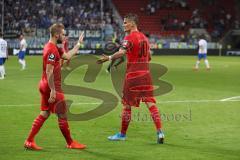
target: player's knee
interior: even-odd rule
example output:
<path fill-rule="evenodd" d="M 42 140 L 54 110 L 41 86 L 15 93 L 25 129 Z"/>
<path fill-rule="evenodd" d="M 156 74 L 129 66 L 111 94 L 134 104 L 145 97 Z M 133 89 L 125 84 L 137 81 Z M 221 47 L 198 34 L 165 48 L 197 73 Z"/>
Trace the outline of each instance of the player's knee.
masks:
<path fill-rule="evenodd" d="M 57 114 L 57 117 L 63 119 L 67 118 L 67 114 L 63 113 L 65 114 Z"/>
<path fill-rule="evenodd" d="M 149 108 L 153 106 L 154 105 L 156 104 L 152 102 L 145 102 L 146 106 Z"/>
<path fill-rule="evenodd" d="M 131 106 L 127 105 L 124 105 L 123 108 L 125 110 L 131 110 Z"/>
<path fill-rule="evenodd" d="M 48 111 L 41 111 L 40 113 L 43 117 L 47 119 L 50 115 L 50 112 Z"/>

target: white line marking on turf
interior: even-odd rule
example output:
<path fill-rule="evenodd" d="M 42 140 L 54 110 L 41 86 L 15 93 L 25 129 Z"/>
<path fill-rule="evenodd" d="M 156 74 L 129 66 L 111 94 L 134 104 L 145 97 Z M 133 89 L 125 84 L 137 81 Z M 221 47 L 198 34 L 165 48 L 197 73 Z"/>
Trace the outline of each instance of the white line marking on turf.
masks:
<path fill-rule="evenodd" d="M 233 96 L 235 97 L 231 97 L 220 100 L 222 101 L 230 101 L 240 99 L 240 96 Z"/>
<path fill-rule="evenodd" d="M 218 100 L 184 100 L 168 101 L 161 101 L 157 102 L 157 104 L 161 104 L 174 103 L 201 103 L 218 102 L 240 102 L 240 99 L 236 99 L 239 98 L 240 98 L 240 96 L 236 96 L 238 97 L 232 97 L 224 99 Z M 0 107 L 9 107 L 26 106 L 40 106 L 40 104 L 0 104 Z M 87 102 L 80 102 L 78 103 L 72 103 L 72 105 L 93 105 L 102 104 L 102 102 L 91 102 L 93 103 Z M 108 102 L 105 104 L 113 104 L 112 102 Z"/>

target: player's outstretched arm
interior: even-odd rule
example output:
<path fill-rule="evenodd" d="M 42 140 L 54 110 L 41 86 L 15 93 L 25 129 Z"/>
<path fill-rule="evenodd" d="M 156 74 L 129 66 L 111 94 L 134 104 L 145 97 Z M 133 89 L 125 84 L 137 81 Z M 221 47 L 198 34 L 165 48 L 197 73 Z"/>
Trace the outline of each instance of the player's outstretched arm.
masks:
<path fill-rule="evenodd" d="M 120 48 L 119 51 L 115 52 L 113 55 L 109 56 L 107 56 L 103 54 L 99 60 L 97 60 L 97 64 L 101 64 L 105 62 L 110 60 L 114 60 L 119 58 L 125 55 L 126 54 L 126 50 L 122 48 Z"/>
<path fill-rule="evenodd" d="M 83 43 L 84 33 L 85 32 L 81 32 L 77 43 L 73 48 L 74 49 L 72 49 L 66 53 L 64 52 L 63 56 L 61 57 L 64 59 L 70 60 L 68 59 L 70 59 L 76 54 L 80 47 L 81 43 Z"/>

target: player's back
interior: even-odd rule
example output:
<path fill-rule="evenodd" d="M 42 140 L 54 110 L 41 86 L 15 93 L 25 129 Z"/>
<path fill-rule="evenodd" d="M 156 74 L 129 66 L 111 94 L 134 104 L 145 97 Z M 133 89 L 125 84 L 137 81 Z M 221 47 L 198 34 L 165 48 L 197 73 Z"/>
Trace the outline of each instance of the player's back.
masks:
<path fill-rule="evenodd" d="M 149 69 L 148 64 L 151 58 L 150 55 L 150 50 L 148 38 L 142 33 L 137 31 L 131 33 L 127 36 L 126 36 L 124 40 L 127 40 L 129 43 L 129 48 L 127 51 L 127 72 L 132 72 L 142 70 L 147 70 Z"/>

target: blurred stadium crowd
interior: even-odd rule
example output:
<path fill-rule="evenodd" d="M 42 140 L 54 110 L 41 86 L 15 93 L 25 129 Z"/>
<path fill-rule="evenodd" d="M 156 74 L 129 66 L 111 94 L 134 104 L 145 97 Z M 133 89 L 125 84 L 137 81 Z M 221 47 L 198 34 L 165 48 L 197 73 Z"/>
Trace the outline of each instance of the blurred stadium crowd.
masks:
<path fill-rule="evenodd" d="M 5 23 L 6 27 L 18 29 L 24 28 L 27 30 L 30 28 L 48 28 L 52 24 L 56 22 L 60 22 L 64 24 L 66 28 L 73 28 L 84 29 L 88 28 L 93 29 L 99 29 L 101 24 L 100 17 L 101 17 L 100 6 L 99 0 L 93 0 L 89 2 L 85 0 L 78 4 L 76 0 L 66 1 L 61 1 L 58 3 L 51 2 L 50 5 L 46 5 L 47 1 L 45 0 L 37 1 L 39 0 L 27 1 L 16 1 L 16 4 L 11 11 L 12 6 L 10 5 L 12 0 L 6 2 L 7 6 L 6 10 L 7 12 L 5 19 Z M 104 17 L 104 19 L 107 23 L 111 23 L 112 17 L 110 17 L 110 12 L 106 10 Z"/>
<path fill-rule="evenodd" d="M 86 30 L 97 30 L 101 31 L 101 39 L 93 42 L 94 47 L 100 40 L 108 41 L 112 39 L 110 38 L 123 37 L 120 16 L 124 16 L 118 13 L 117 0 L 115 0 L 115 4 L 116 8 L 110 5 L 112 1 L 103 0 L 103 5 L 101 5 L 101 0 L 22 0 L 4 0 L 4 29 L 8 31 L 14 31 L 23 33 L 29 37 L 30 45 L 38 43 L 39 44 L 43 44 L 48 37 L 48 33 L 44 32 L 45 35 L 41 34 L 41 36 L 37 35 L 38 29 L 43 29 L 47 30 L 50 25 L 56 22 L 60 22 L 64 24 L 67 29 Z M 148 2 L 144 7 L 138 8 L 142 15 L 151 17 L 160 14 L 159 19 L 159 34 L 153 34 L 145 29 L 143 30 L 150 36 L 151 42 L 159 42 L 163 43 L 163 41 L 184 42 L 194 43 L 198 35 L 194 33 L 189 32 L 189 28 L 204 28 L 208 31 L 209 35 L 208 39 L 212 41 L 219 41 L 229 29 L 240 29 L 239 19 L 233 10 L 230 5 L 226 5 L 229 1 L 219 0 L 199 0 L 201 5 L 194 5 L 196 0 L 147 0 Z M 178 14 L 180 11 L 186 11 L 184 15 Z M 14 39 L 9 42 L 15 43 Z M 162 14 L 165 10 L 167 14 Z M 170 33 L 163 35 L 160 33 Z"/>
<path fill-rule="evenodd" d="M 64 24 L 66 28 L 77 29 L 101 29 L 102 27 L 106 27 L 108 31 L 112 33 L 116 27 L 115 19 L 112 13 L 112 9 L 110 9 L 108 5 L 104 5 L 103 13 L 101 13 L 101 0 L 80 0 L 80 4 L 78 0 L 57 0 L 53 1 L 45 0 L 6 0 L 5 3 L 4 24 L 4 28 L 22 31 L 23 32 L 32 32 L 36 28 L 48 28 L 52 24 L 56 22 L 60 22 Z M 107 4 L 105 0 L 103 4 Z"/>

